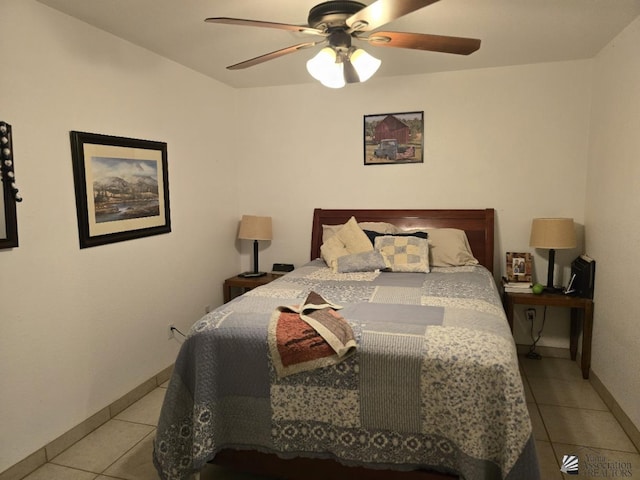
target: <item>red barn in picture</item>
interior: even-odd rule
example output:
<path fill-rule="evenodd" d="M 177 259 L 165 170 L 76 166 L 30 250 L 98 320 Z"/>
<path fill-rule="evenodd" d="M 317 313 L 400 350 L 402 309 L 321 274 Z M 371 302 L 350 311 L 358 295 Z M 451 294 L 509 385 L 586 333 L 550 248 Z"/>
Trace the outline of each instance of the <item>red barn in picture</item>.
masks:
<path fill-rule="evenodd" d="M 387 115 L 375 128 L 375 140 L 378 142 L 383 139 L 396 139 L 401 144 L 408 144 L 410 140 L 410 127 L 393 115 Z"/>

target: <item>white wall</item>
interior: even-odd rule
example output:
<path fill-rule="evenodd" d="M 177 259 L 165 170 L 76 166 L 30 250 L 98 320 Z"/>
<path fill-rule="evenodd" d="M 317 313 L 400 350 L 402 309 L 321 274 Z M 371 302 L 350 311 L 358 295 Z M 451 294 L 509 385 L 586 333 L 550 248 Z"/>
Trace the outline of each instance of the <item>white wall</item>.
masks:
<path fill-rule="evenodd" d="M 242 91 L 243 116 L 240 120 L 247 138 L 241 160 L 240 211 L 274 216 L 274 238 L 270 246 L 262 246 L 260 259 L 263 270 L 275 262 L 302 263 L 309 259 L 310 230 L 313 208 L 497 208 L 496 262 L 504 272 L 506 251 L 528 252 L 531 218 L 543 216 L 568 216 L 583 225 L 591 84 L 591 61 L 577 61 L 372 80 L 336 91 L 314 84 Z M 425 158 L 423 164 L 387 165 L 363 165 L 363 115 L 424 110 L 425 136 Z M 568 347 L 568 312 L 551 310 L 540 345 Z M 535 266 L 537 277 L 546 283 L 546 250 L 536 253 Z M 557 264 L 568 265 L 582 250 L 582 244 L 575 250 L 557 252 Z M 525 323 L 518 320 L 515 331 L 517 343 L 532 343 Z M 249 246 L 245 246 L 244 267 L 250 268 Z"/>
<path fill-rule="evenodd" d="M 628 163 L 638 152 L 637 136 L 638 62 L 630 47 L 638 38 L 637 25 L 597 60 L 596 105 L 591 115 L 592 60 L 456 72 L 372 81 L 337 91 L 313 85 L 234 90 L 29 0 L 6 0 L 0 4 L 0 30 L 12 46 L 3 50 L 1 119 L 13 124 L 17 179 L 25 200 L 18 208 L 20 248 L 0 252 L 0 426 L 0 473 L 173 362 L 179 345 L 166 341 L 166 325 L 172 322 L 185 330 L 202 315 L 205 305 L 220 305 L 222 279 L 251 266 L 251 245 L 232 242 L 241 213 L 273 216 L 274 240 L 260 250 L 262 270 L 277 262 L 305 263 L 308 259 L 312 208 L 497 208 L 496 263 L 502 271 L 506 251 L 527 251 L 531 218 L 539 216 L 569 216 L 588 228 L 588 251 L 599 260 L 594 369 L 637 421 L 638 378 L 629 373 L 634 357 L 624 352 L 638 352 L 634 324 L 638 312 L 621 306 L 632 296 L 619 275 L 638 245 L 628 238 L 620 255 L 610 250 L 609 234 L 628 216 L 616 200 L 633 204 L 638 185 L 637 164 Z M 79 251 L 68 131 L 78 130 L 168 142 L 173 232 L 167 234 Z M 425 160 L 424 164 L 364 166 L 362 155 L 363 114 L 425 111 Z M 558 313 L 558 322 L 548 322 L 541 345 L 568 346 L 568 321 Z M 615 198 L 602 207 L 589 197 L 585 216 L 585 192 L 606 192 Z M 536 252 L 536 275 L 546 279 L 546 252 Z M 565 267 L 583 248 L 557 254 L 557 262 Z M 527 330 L 518 322 L 515 340 L 529 343 Z M 608 109 L 612 102 L 620 104 L 621 118 Z M 585 166 L 589 153 L 591 173 L 588 191 Z M 588 137 L 590 120 L 594 125 L 591 150 Z M 611 354 L 625 374 L 612 368 Z M 613 175 L 612 164 L 628 175 Z M 631 98 L 618 102 L 617 90 Z"/>
<path fill-rule="evenodd" d="M 595 66 L 594 95 L 588 169 L 588 179 L 586 201 L 586 223 L 587 247 L 597 261 L 596 275 L 593 362 L 592 368 L 636 426 L 640 428 L 640 305 L 634 300 L 640 279 L 636 258 L 640 249 L 640 98 L 640 58 L 637 53 L 640 42 L 640 18 L 633 22 L 596 57 Z"/>
<path fill-rule="evenodd" d="M 0 118 L 13 125 L 16 178 L 25 202 L 18 205 L 19 248 L 0 251 L 0 473 L 173 363 L 180 344 L 167 340 L 167 324 L 174 323 L 184 331 L 204 313 L 204 305 L 222 303 L 221 280 L 237 271 L 238 259 L 223 248 L 235 234 L 238 212 L 235 204 L 237 170 L 233 154 L 236 91 L 30 0 L 3 0 L 0 4 L 0 31 L 2 35 L 2 73 L 0 77 Z M 69 136 L 71 129 L 167 142 L 172 233 L 87 249 L 79 250 Z"/>

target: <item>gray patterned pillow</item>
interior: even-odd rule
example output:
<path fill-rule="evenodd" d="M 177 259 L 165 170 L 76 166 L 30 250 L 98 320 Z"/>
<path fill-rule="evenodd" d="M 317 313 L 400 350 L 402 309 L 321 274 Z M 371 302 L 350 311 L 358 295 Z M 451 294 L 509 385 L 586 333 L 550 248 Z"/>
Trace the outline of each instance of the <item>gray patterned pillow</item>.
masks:
<path fill-rule="evenodd" d="M 395 272 L 420 272 L 429 273 L 428 248 L 428 240 L 412 236 L 380 236 L 375 238 L 375 250 L 380 252 L 384 258 L 388 268 Z"/>
<path fill-rule="evenodd" d="M 386 268 L 386 264 L 383 256 L 377 251 L 371 251 L 345 255 L 337 258 L 337 270 L 339 273 L 362 272 L 369 272 Z"/>

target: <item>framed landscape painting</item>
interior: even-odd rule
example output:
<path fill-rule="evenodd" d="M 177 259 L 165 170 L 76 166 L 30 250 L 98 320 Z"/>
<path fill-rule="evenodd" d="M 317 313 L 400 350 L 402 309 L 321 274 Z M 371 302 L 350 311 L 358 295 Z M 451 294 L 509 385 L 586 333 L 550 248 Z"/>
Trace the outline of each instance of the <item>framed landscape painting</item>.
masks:
<path fill-rule="evenodd" d="M 80 248 L 84 248 L 171 232 L 166 143 L 82 132 L 70 131 Z"/>

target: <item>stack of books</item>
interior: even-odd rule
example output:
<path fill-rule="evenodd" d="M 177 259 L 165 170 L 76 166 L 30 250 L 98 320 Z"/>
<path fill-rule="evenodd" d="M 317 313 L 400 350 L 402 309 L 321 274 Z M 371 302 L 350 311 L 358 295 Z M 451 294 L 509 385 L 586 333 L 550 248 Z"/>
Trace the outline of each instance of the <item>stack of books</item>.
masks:
<path fill-rule="evenodd" d="M 505 292 L 518 293 L 532 293 L 532 286 L 530 282 L 510 282 L 505 278 L 503 276 L 503 287 Z"/>

